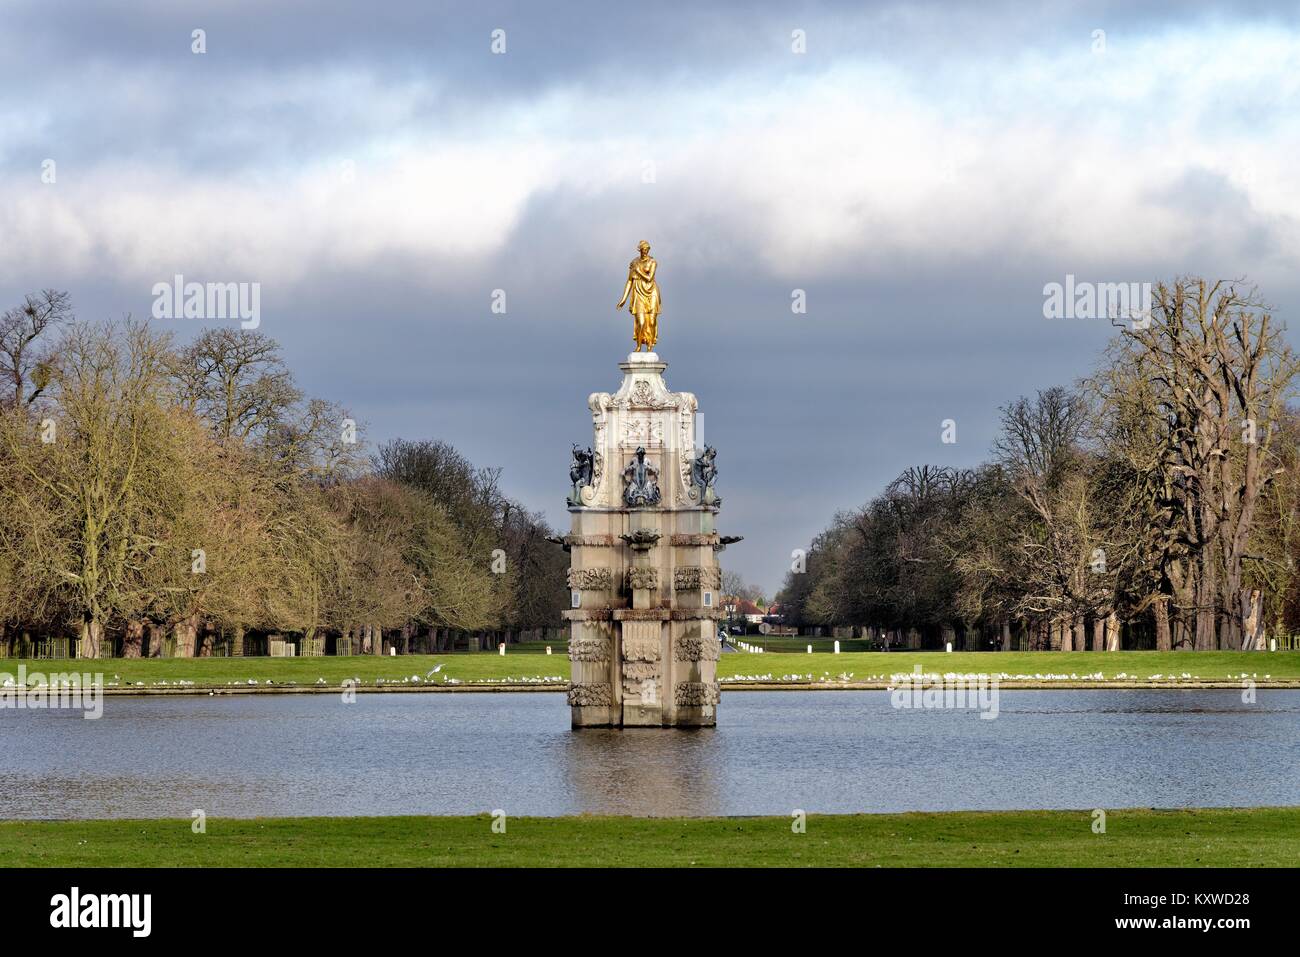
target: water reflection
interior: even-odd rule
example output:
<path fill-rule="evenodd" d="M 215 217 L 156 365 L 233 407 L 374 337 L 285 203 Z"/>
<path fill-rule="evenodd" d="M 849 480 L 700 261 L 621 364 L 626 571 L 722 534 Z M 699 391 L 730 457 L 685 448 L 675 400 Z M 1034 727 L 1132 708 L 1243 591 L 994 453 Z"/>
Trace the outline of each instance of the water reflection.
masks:
<path fill-rule="evenodd" d="M 622 730 L 587 729 L 569 735 L 562 750 L 566 777 L 582 811 L 592 813 L 624 813 L 645 816 L 708 816 L 726 813 L 715 760 L 717 729 L 709 728 L 670 733 L 655 729 Z"/>

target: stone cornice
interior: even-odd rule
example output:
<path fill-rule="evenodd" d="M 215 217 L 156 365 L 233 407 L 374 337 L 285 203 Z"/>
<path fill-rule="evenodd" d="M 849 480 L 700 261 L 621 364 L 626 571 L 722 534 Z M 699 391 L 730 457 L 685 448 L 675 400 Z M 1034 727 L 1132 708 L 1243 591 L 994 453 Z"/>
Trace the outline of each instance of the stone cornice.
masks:
<path fill-rule="evenodd" d="M 670 537 L 670 546 L 715 546 L 720 543 L 718 533 L 708 533 L 706 534 L 675 534 Z"/>
<path fill-rule="evenodd" d="M 567 546 L 600 547 L 612 547 L 617 543 L 612 535 L 565 535 L 562 542 Z"/>
<path fill-rule="evenodd" d="M 611 621 L 611 608 L 594 608 L 592 609 L 566 609 L 561 613 L 564 620 L 572 622 L 597 621 Z"/>
<path fill-rule="evenodd" d="M 613 609 L 612 614 L 613 619 L 617 621 L 636 621 L 657 620 L 664 621 L 669 620 L 671 614 L 669 609 L 658 608 L 640 609 Z"/>

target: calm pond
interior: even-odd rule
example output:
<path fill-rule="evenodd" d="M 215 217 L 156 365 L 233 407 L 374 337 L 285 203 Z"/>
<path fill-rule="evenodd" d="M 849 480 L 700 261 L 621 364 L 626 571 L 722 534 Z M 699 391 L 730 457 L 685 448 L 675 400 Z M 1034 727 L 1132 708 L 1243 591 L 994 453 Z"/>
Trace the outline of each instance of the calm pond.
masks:
<path fill-rule="evenodd" d="M 364 694 L 348 706 L 332 695 L 217 697 L 110 697 L 101 720 L 83 720 L 78 712 L 0 711 L 0 818 L 187 817 L 198 807 L 211 816 L 455 814 L 505 809 L 511 815 L 610 814 L 699 816 L 914 810 L 1300 805 L 1300 691 L 1259 691 L 1256 704 L 1244 704 L 1236 691 L 1097 691 L 1003 691 L 999 718 L 985 721 L 974 711 L 895 711 L 886 692 L 737 692 L 725 694 L 716 730 L 571 731 L 564 694 Z"/>

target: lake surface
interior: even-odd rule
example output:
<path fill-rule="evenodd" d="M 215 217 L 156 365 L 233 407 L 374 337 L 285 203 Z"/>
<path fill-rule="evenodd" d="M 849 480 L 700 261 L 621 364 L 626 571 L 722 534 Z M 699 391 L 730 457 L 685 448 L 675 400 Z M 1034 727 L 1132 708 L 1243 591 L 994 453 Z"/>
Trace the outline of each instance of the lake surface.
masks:
<path fill-rule="evenodd" d="M 0 711 L 0 818 L 187 817 L 198 807 L 211 816 L 457 814 L 505 809 L 510 815 L 608 814 L 700 816 L 915 810 L 1300 805 L 1300 691 L 1265 690 L 1248 706 L 1235 691 L 1095 691 L 1003 691 L 998 719 L 982 720 L 975 711 L 895 710 L 886 692 L 736 692 L 724 694 L 716 730 L 571 731 L 564 694 L 363 694 L 348 706 L 332 695 L 217 697 L 109 697 L 101 720 L 84 720 L 78 712 Z"/>

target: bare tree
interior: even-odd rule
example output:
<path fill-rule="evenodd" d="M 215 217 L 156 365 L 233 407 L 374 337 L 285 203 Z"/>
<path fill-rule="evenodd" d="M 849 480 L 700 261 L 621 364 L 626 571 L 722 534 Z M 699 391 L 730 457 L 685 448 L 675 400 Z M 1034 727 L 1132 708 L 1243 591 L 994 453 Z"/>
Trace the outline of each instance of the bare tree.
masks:
<path fill-rule="evenodd" d="M 14 407 L 33 404 L 46 390 L 51 380 L 52 366 L 57 359 L 52 345 L 60 327 L 72 321 L 73 313 L 70 296 L 67 292 L 47 289 L 38 294 L 26 296 L 23 303 L 0 314 L 0 404 Z"/>
<path fill-rule="evenodd" d="M 278 343 L 261 333 L 239 329 L 220 328 L 206 331 L 173 358 L 169 370 L 175 381 L 179 400 L 184 406 L 208 422 L 218 440 L 224 443 L 234 439 L 246 442 L 261 441 L 290 417 L 290 411 L 302 398 L 282 360 Z"/>
<path fill-rule="evenodd" d="M 1116 416 L 1128 424 L 1125 453 L 1152 496 L 1147 550 L 1161 568 L 1155 607 L 1161 644 L 1199 649 L 1241 646 L 1255 600 L 1245 582 L 1244 564 L 1261 496 L 1281 472 L 1273 425 L 1282 414 L 1297 371 L 1296 359 L 1257 293 L 1224 281 L 1183 278 L 1157 287 L 1151 322 L 1122 328 L 1123 343 L 1112 351 L 1112 368 L 1102 377 L 1101 394 Z M 1172 639 L 1166 608 L 1171 605 L 1175 613 Z"/>
<path fill-rule="evenodd" d="M 112 327 L 71 326 L 59 344 L 60 362 L 52 368 L 51 389 L 59 410 L 50 442 L 38 439 L 36 433 L 4 432 L 25 494 L 20 498 L 35 527 L 43 524 L 43 515 L 56 514 L 58 532 L 45 542 L 46 547 L 27 556 L 65 590 L 81 635 L 83 656 L 100 657 L 106 624 L 116 616 L 133 613 L 138 599 L 133 580 L 146 543 L 141 541 L 137 519 L 142 498 L 177 495 L 174 475 L 160 466 L 167 441 L 167 417 L 158 404 L 169 341 L 129 322 L 120 333 Z"/>

